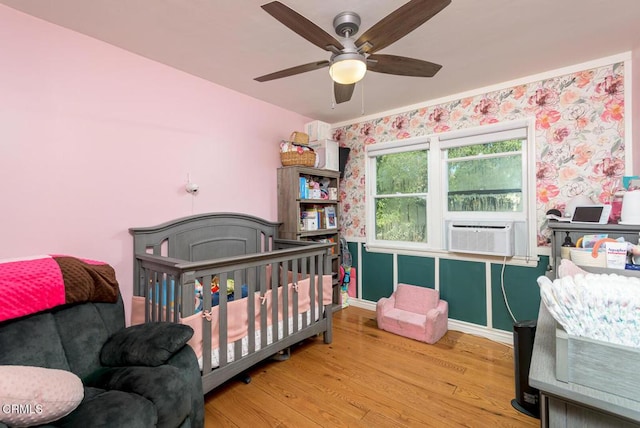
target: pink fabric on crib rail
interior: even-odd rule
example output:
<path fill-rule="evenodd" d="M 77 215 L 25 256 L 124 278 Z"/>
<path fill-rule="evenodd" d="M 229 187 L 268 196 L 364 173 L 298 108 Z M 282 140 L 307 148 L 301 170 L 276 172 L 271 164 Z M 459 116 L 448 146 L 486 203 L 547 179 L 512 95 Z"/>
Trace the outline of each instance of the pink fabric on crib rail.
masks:
<path fill-rule="evenodd" d="M 298 314 L 303 313 L 309 310 L 311 305 L 310 288 L 310 278 L 302 279 L 297 282 L 298 308 Z M 332 280 L 331 275 L 323 275 L 322 280 L 323 299 L 322 306 L 327 305 L 332 303 Z M 288 287 L 288 315 L 289 317 L 293 315 L 293 298 L 295 285 L 289 282 Z M 283 294 L 280 289 L 278 293 L 279 298 L 278 313 L 279 321 L 283 321 L 283 306 L 281 302 L 283 301 Z M 318 293 L 318 280 L 316 276 L 316 290 L 315 294 L 317 303 L 319 298 Z M 269 317 L 271 317 L 271 312 L 269 312 Z"/>
<path fill-rule="evenodd" d="M 232 343 L 242 338 L 248 334 L 248 297 L 227 303 L 227 342 Z M 203 313 L 199 313 L 180 319 L 181 324 L 189 325 L 194 330 L 194 334 L 188 343 L 200 359 L 203 355 Z M 255 307 L 255 331 L 261 331 L 261 310 L 267 311 L 267 326 L 271 326 L 273 322 L 273 290 L 268 290 L 261 299 L 260 292 L 256 292 L 254 301 Z M 310 310 L 311 301 L 310 296 L 310 278 L 298 280 L 297 286 L 298 302 L 298 313 L 302 314 Z M 219 306 L 215 306 L 211 310 L 210 314 L 207 318 L 211 320 L 211 348 L 216 349 L 220 347 L 219 334 Z M 132 300 L 132 308 L 131 325 L 144 323 L 144 297 L 134 296 Z M 331 275 L 323 275 L 322 279 L 323 299 L 323 305 L 332 304 L 332 280 Z M 291 317 L 293 313 L 293 306 L 294 284 L 289 283 L 288 288 L 288 316 Z M 282 288 L 278 289 L 278 321 L 283 321 L 283 299 Z M 316 281 L 316 303 L 318 300 L 318 281 Z"/>

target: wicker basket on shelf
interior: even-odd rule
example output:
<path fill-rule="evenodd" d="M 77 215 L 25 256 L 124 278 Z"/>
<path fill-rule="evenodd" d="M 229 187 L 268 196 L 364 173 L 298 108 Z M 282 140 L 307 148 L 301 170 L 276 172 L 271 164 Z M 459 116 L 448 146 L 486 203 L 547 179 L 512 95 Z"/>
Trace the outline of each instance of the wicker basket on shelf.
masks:
<path fill-rule="evenodd" d="M 316 155 L 314 151 L 306 150 L 301 153 L 295 151 L 280 152 L 281 162 L 283 166 L 309 166 L 313 167 L 315 164 Z"/>
<path fill-rule="evenodd" d="M 299 145 L 308 145 L 309 143 L 309 135 L 305 133 L 296 131 L 295 131 L 291 133 L 290 139 L 289 141 Z"/>

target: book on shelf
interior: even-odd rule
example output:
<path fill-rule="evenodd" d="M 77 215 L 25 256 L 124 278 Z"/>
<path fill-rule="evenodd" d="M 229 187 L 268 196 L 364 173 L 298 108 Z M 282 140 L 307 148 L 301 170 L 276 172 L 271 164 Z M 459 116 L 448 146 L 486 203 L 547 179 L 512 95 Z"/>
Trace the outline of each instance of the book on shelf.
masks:
<path fill-rule="evenodd" d="M 324 208 L 325 228 L 330 229 L 338 228 L 337 227 L 337 220 L 336 216 L 335 207 L 333 206 L 328 206 Z"/>
<path fill-rule="evenodd" d="M 334 206 L 320 206 L 314 205 L 304 209 L 300 212 L 301 222 L 301 230 L 306 231 L 311 231 L 327 229 L 337 229 L 337 220 L 335 208 Z"/>
<path fill-rule="evenodd" d="M 300 177 L 299 180 L 299 195 L 300 199 L 307 199 L 308 197 L 308 190 L 307 181 L 305 177 Z"/>
<path fill-rule="evenodd" d="M 325 199 L 321 185 L 321 178 L 314 176 L 299 176 L 299 195 L 300 199 Z M 325 190 L 324 195 L 329 195 Z"/>
<path fill-rule="evenodd" d="M 319 206 L 316 206 L 317 215 L 318 221 L 318 229 L 325 229 L 326 227 L 325 223 L 324 208 Z"/>

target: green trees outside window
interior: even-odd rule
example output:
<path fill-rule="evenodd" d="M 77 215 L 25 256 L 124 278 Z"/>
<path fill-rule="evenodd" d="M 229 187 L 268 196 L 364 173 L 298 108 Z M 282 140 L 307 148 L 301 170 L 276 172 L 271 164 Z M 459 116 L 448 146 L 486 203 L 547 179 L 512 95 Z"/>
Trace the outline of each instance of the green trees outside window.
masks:
<path fill-rule="evenodd" d="M 522 199 L 522 158 L 523 142 L 519 140 L 504 141 L 451 148 L 446 151 L 448 182 L 448 190 L 447 197 L 448 211 L 474 212 L 478 211 L 489 212 L 522 212 L 523 208 Z"/>
<path fill-rule="evenodd" d="M 376 158 L 375 230 L 377 239 L 381 240 L 415 242 L 427 242 L 427 203 L 428 181 L 428 150 L 416 150 L 406 152 L 381 155 Z"/>
<path fill-rule="evenodd" d="M 509 140 L 447 148 L 442 151 L 443 166 L 446 170 L 446 210 L 450 212 L 523 212 L 523 139 Z M 430 153 L 429 149 L 382 154 L 375 157 L 376 178 L 374 199 L 375 219 L 376 240 L 427 243 L 427 233 L 429 180 L 428 161 Z"/>

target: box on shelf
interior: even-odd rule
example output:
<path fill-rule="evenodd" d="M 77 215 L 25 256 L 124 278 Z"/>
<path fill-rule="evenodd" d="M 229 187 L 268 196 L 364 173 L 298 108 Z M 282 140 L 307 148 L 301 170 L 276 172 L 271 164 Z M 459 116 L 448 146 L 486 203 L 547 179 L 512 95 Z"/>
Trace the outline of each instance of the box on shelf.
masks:
<path fill-rule="evenodd" d="M 338 198 L 338 193 L 337 191 L 338 189 L 334 187 L 329 187 L 328 190 L 329 199 L 332 200 L 337 200 Z"/>
<path fill-rule="evenodd" d="M 316 153 L 316 167 L 318 168 L 336 171 L 339 171 L 339 153 L 338 142 L 330 139 L 324 139 L 322 140 L 310 143 L 310 145 Z"/>
<path fill-rule="evenodd" d="M 321 199 L 321 197 L 322 193 L 320 189 L 309 189 L 308 196 L 309 199 Z"/>
<path fill-rule="evenodd" d="M 313 231 L 318 230 L 319 226 L 318 218 L 318 214 L 316 209 L 310 209 L 301 212 L 301 217 L 303 230 L 308 231 Z"/>
<path fill-rule="evenodd" d="M 316 120 L 305 124 L 304 127 L 305 132 L 309 135 L 309 141 L 316 141 L 331 138 L 331 124 Z"/>
<path fill-rule="evenodd" d="M 640 394 L 640 349 L 569 335 L 559 325 L 556 329 L 556 377 L 559 381 L 579 384 L 591 388 L 637 401 Z"/>

